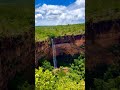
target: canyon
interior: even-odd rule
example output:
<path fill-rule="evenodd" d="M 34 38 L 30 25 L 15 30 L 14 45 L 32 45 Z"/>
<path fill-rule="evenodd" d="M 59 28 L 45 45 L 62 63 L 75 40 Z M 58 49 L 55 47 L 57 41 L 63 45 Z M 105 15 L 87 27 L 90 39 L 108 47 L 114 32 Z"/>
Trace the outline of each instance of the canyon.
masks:
<path fill-rule="evenodd" d="M 85 41 L 85 36 L 83 35 L 78 35 L 72 36 L 74 35 L 68 35 L 70 36 L 65 36 L 54 38 L 53 40 L 56 50 L 56 56 L 63 55 L 64 55 L 64 54 L 73 56 L 74 54 L 78 54 L 86 52 L 85 51 L 84 47 Z M 34 47 L 36 47 L 35 52 L 35 63 L 37 67 L 38 65 L 38 61 L 43 58 L 45 59 L 49 59 L 48 60 L 52 59 L 53 53 L 51 42 L 50 38 L 49 40 L 44 41 L 40 42 L 36 42 L 36 46 Z"/>
<path fill-rule="evenodd" d="M 90 22 L 90 25 L 89 23 L 87 24 L 86 22 L 86 33 L 82 35 L 75 35 L 77 36 L 71 35 L 54 38 L 53 40 L 55 44 L 56 50 L 56 56 L 62 55 L 65 54 L 73 56 L 75 54 L 79 54 L 83 52 L 86 54 L 86 68 L 88 68 L 90 70 L 94 69 L 98 64 L 106 64 L 108 65 L 113 63 L 114 57 L 111 52 L 110 53 L 107 49 L 113 45 L 115 44 L 119 44 L 120 42 L 120 21 L 118 20 L 110 20 L 106 21 L 103 21 L 95 23 Z M 52 59 L 52 49 L 50 40 L 51 39 L 40 42 L 36 42 L 35 51 L 35 63 L 37 67 L 38 65 L 38 61 L 43 58 L 47 60 L 48 59 Z M 86 49 L 86 53 L 85 51 Z"/>
<path fill-rule="evenodd" d="M 75 54 L 85 53 L 86 57 L 86 70 L 93 70 L 100 64 L 106 64 L 108 65 L 113 63 L 115 59 L 114 60 L 115 57 L 112 53 L 107 50 L 107 48 L 108 48 L 115 44 L 120 44 L 120 20 L 116 20 L 118 21 L 107 21 L 95 23 L 92 23 L 92 25 L 87 25 L 86 29 L 86 33 L 82 35 L 70 35 L 59 37 L 53 39 L 56 49 L 56 56 L 63 55 L 65 54 L 73 56 Z M 7 90 L 7 88 L 10 84 L 10 81 L 14 79 L 15 76 L 19 73 L 24 73 L 26 78 L 30 80 L 30 79 L 34 77 L 29 73 L 33 72 L 34 74 L 35 65 L 38 66 L 38 61 L 43 58 L 48 59 L 52 59 L 52 50 L 51 41 L 50 39 L 40 42 L 34 42 L 34 31 L 32 28 L 29 32 L 25 32 L 24 34 L 16 36 L 15 38 L 14 36 L 8 37 L 2 37 L 0 40 L 0 58 L 1 56 L 0 63 L 0 89 L 3 90 Z M 28 72 L 30 76 L 29 77 L 27 76 Z M 88 29 L 89 31 L 89 32 L 87 31 Z"/>

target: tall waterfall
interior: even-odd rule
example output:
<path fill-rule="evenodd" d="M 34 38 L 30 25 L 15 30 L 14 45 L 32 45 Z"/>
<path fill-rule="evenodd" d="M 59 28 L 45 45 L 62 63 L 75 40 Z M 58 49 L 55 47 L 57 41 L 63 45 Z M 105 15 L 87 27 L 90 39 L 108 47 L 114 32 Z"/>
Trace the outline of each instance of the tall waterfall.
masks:
<path fill-rule="evenodd" d="M 53 39 L 51 39 L 52 45 L 53 56 L 53 60 L 54 68 L 57 68 L 57 64 L 56 55 L 56 50 L 55 45 Z"/>

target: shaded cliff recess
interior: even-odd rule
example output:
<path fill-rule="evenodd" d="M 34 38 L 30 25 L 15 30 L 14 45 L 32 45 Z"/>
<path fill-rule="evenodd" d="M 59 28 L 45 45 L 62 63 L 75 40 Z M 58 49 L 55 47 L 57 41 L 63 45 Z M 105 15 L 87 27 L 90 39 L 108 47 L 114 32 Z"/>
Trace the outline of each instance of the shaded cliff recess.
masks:
<path fill-rule="evenodd" d="M 119 61 L 120 60 L 118 56 L 115 55 L 115 54 L 119 55 L 118 54 L 120 51 L 119 47 L 120 43 L 120 21 L 119 19 L 117 20 L 111 20 L 101 21 L 96 23 L 91 21 L 87 23 L 86 28 L 86 47 L 86 89 L 90 89 L 97 90 L 99 88 L 104 90 L 114 88 L 117 90 L 119 90 L 119 82 L 114 82 L 114 80 L 116 80 L 120 81 L 119 76 L 120 76 L 119 72 L 120 68 L 117 67 L 120 66 Z M 98 83 L 103 83 L 102 84 L 102 85 L 100 84 L 98 87 Z M 111 83 L 116 83 L 113 85 L 115 86 L 111 85 Z M 108 84 L 105 84 L 106 83 Z"/>
<path fill-rule="evenodd" d="M 30 30 L 29 31 L 19 35 L 15 36 L 8 37 L 4 37 L 0 39 L 0 52 L 1 50 L 0 57 L 1 57 L 0 62 L 0 90 L 17 89 L 19 85 L 25 81 L 27 81 L 32 84 L 35 85 L 31 82 L 35 82 L 34 79 L 34 75 L 33 77 L 34 72 L 34 45 L 35 47 L 34 42 L 34 33 L 33 35 L 34 30 L 32 29 Z M 29 74 L 32 73 L 33 73 L 33 74 Z M 21 77 L 21 82 L 20 80 Z M 32 81 L 30 80 L 33 79 Z M 28 75 L 30 76 L 27 76 Z"/>
<path fill-rule="evenodd" d="M 84 49 L 85 38 L 84 34 L 80 34 L 82 35 L 74 35 L 76 36 L 70 35 L 59 37 L 53 38 L 53 40 L 56 50 L 56 56 L 58 59 L 63 56 L 64 59 L 66 54 L 66 56 L 73 56 L 78 54 L 79 55 L 80 53 L 84 53 L 85 50 Z M 49 40 L 44 41 L 40 42 L 36 42 L 36 52 L 35 56 L 36 66 L 38 66 L 38 64 L 39 60 L 45 58 L 43 59 L 50 60 L 53 58 L 53 52 L 50 38 Z"/>

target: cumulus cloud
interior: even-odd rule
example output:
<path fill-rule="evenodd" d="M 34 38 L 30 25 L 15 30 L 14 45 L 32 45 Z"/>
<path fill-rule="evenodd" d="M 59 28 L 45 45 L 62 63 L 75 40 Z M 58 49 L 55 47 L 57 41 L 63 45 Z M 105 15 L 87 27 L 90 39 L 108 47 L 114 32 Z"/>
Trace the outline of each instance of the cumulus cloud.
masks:
<path fill-rule="evenodd" d="M 43 25 L 63 25 L 70 24 L 83 23 L 85 19 L 85 0 L 76 0 L 76 2 L 73 2 L 75 3 L 68 5 L 70 6 L 55 5 L 48 5 L 44 4 L 41 6 L 36 7 L 35 12 L 35 24 L 36 26 Z"/>
<path fill-rule="evenodd" d="M 81 6 L 85 6 L 85 0 L 76 0 L 76 2 L 75 3 Z"/>
<path fill-rule="evenodd" d="M 42 14 L 37 14 L 36 13 L 35 18 L 43 18 Z"/>

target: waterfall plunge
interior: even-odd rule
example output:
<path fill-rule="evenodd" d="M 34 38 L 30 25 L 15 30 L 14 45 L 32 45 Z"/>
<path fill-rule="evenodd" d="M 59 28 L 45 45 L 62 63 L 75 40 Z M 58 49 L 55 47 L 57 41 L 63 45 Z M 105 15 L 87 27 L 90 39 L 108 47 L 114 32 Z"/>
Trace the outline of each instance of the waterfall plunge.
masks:
<path fill-rule="evenodd" d="M 56 50 L 55 46 L 54 41 L 55 40 L 51 39 L 52 45 L 53 56 L 53 60 L 54 68 L 57 68 L 57 64 L 56 55 Z"/>

